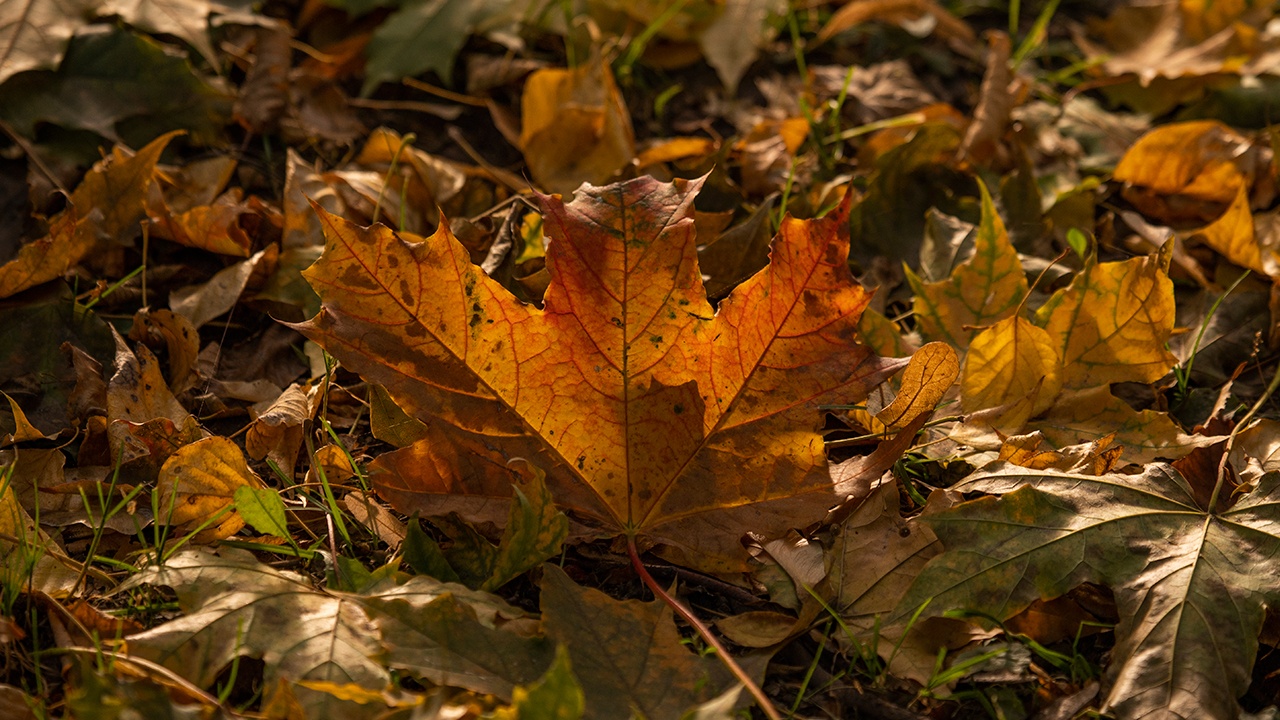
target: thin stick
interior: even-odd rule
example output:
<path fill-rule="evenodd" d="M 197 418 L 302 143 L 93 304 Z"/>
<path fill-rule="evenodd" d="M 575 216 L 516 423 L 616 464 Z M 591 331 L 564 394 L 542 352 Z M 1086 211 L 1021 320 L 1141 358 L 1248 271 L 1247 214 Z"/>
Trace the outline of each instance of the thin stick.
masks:
<path fill-rule="evenodd" d="M 705 623 L 696 617 L 689 608 L 668 593 L 649 573 L 641 560 L 636 547 L 634 537 L 628 537 L 628 552 L 634 569 L 648 588 L 693 627 L 698 634 L 715 650 L 717 656 L 726 667 L 748 690 L 767 717 L 771 720 L 782 720 L 769 698 L 738 663 L 731 656 Z"/>

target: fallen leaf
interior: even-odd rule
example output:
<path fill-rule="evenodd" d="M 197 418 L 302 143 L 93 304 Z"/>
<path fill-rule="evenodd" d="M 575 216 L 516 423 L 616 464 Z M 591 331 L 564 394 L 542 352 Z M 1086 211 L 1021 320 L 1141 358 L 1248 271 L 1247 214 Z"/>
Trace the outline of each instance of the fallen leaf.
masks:
<path fill-rule="evenodd" d="M 175 134 L 171 133 L 156 139 L 134 154 L 122 146 L 115 146 L 110 156 L 96 163 L 70 197 L 70 207 L 50 221 L 50 235 L 22 247 L 17 256 L 0 267 L 0 299 L 34 286 L 60 277 L 81 260 L 101 242 L 118 243 L 129 238 L 139 227 L 138 222 L 145 218 L 144 204 L 160 155 Z"/>
<path fill-rule="evenodd" d="M 129 653 L 159 663 L 203 687 L 210 686 L 224 667 L 238 657 L 259 657 L 265 665 L 264 681 L 269 688 L 280 678 L 293 681 L 310 680 L 357 684 L 370 689 L 382 689 L 391 681 L 388 671 L 373 659 L 381 650 L 377 630 L 357 602 L 350 598 L 315 590 L 305 578 L 258 563 L 249 553 L 224 547 L 215 552 L 193 549 L 179 551 L 162 565 L 146 568 L 120 586 L 120 592 L 144 585 L 162 585 L 172 588 L 185 615 L 128 638 Z M 323 693 L 298 692 L 298 697 L 310 717 L 372 718 L 373 709 L 345 703 Z"/>
<path fill-rule="evenodd" d="M 1069 390 L 1062 393 L 1047 413 L 1027 425 L 1027 431 L 1039 430 L 1054 446 L 1061 448 L 1111 435 L 1123 449 L 1123 456 L 1130 462 L 1147 463 L 1159 458 L 1176 459 L 1199 447 L 1210 445 L 1221 440 L 1218 436 L 1186 435 L 1167 414 L 1153 410 L 1136 411 L 1123 400 L 1113 395 L 1107 385 L 1081 390 Z"/>
<path fill-rule="evenodd" d="M 284 503 L 275 489 L 265 487 L 259 488 L 246 484 L 235 488 L 233 495 L 235 510 L 245 522 L 256 531 L 287 540 L 289 536 Z"/>
<path fill-rule="evenodd" d="M 581 183 L 600 183 L 608 180 L 636 156 L 635 143 L 629 114 L 613 78 L 609 65 L 596 57 L 572 69 L 549 68 L 536 71 L 526 81 L 522 98 L 522 126 L 519 142 L 534 181 L 550 192 L 565 193 L 575 190 Z"/>
<path fill-rule="evenodd" d="M 187 59 L 170 55 L 157 42 L 123 29 L 97 26 L 106 32 L 85 32 L 74 37 L 57 71 L 35 70 L 12 76 L 0 89 L 0 118 L 24 136 L 35 137 L 38 124 L 49 123 L 62 127 L 89 130 L 109 140 L 141 145 L 168 131 L 183 129 L 198 140 L 216 144 L 230 108 L 230 97 L 198 76 Z M 99 156 L 95 150 L 85 161 Z"/>
<path fill-rule="evenodd" d="M 897 393 L 892 402 L 877 413 L 874 418 L 889 430 L 895 431 L 900 430 L 923 413 L 932 413 L 943 396 L 952 386 L 960 372 L 959 362 L 955 352 L 951 347 L 941 343 L 929 343 L 915 352 L 902 375 Z"/>
<path fill-rule="evenodd" d="M 543 570 L 541 605 L 545 632 L 566 646 L 586 699 L 586 718 L 593 720 L 626 720 L 637 715 L 655 718 L 679 717 L 683 711 L 709 698 L 727 685 L 714 674 L 722 667 L 713 659 L 695 655 L 682 643 L 668 606 L 657 600 L 646 603 L 635 600 L 617 601 L 598 591 L 576 585 L 558 568 L 548 563 Z"/>
<path fill-rule="evenodd" d="M 272 245 L 256 253 L 251 257 L 221 270 L 206 283 L 176 290 L 170 294 L 170 307 L 172 311 L 188 319 L 193 327 L 198 328 L 232 309 L 236 304 L 254 276 L 273 273 L 278 254 L 276 246 Z"/>
<path fill-rule="evenodd" d="M 451 82 L 454 57 L 478 25 L 504 10 L 511 4 L 506 0 L 408 0 L 375 31 L 368 47 L 368 61 L 362 95 L 369 95 L 382 82 L 399 80 L 403 77 L 416 75 L 431 69 L 446 82 Z"/>
<path fill-rule="evenodd" d="M 383 384 L 400 405 L 460 447 L 497 440 L 507 457 L 525 457 L 545 469 L 556 502 L 604 521 L 613 531 L 648 534 L 705 561 L 744 557 L 737 533 L 790 527 L 806 516 L 822 516 L 834 495 L 818 428 L 817 404 L 830 397 L 849 403 L 905 363 L 878 358 L 853 341 L 854 326 L 870 295 L 853 281 L 844 262 L 843 210 L 816 221 L 785 220 L 769 267 L 741 285 L 713 314 L 704 299 L 695 260 L 690 205 L 697 183 L 666 185 L 646 178 L 604 188 L 585 187 L 572 204 L 545 198 L 552 280 L 542 310 L 521 304 L 476 268 L 445 226 L 423 244 L 404 243 L 385 227 L 363 228 L 324 214 L 329 241 L 324 258 L 306 273 L 325 302 L 321 315 L 298 328 L 370 381 Z M 402 512 L 416 505 L 415 488 L 435 493 L 431 466 L 419 461 L 389 498 Z M 509 498 L 509 481 L 500 474 L 446 480 L 480 496 Z M 719 476 L 716 493 L 706 492 L 707 476 Z M 714 470 L 726 462 L 733 472 Z"/>
<path fill-rule="evenodd" d="M 1271 276 L 1280 275 L 1280 260 L 1273 249 L 1264 250 L 1259 244 L 1253 215 L 1250 210 L 1247 189 L 1241 181 L 1235 197 L 1224 213 L 1208 225 L 1195 232 L 1193 237 L 1198 237 L 1232 263 Z"/>
<path fill-rule="evenodd" d="M 0 571 L 7 586 L 29 593 L 39 592 L 58 598 L 66 597 L 74 588 L 80 578 L 79 564 L 67 557 L 66 553 L 40 528 L 20 503 L 11 478 L 19 469 L 18 459 L 13 451 L 0 452 L 0 552 L 4 553 L 0 565 Z"/>
<path fill-rule="evenodd" d="M 927 565 L 895 613 L 907 617 L 927 601 L 923 616 L 935 616 L 952 609 L 979 611 L 1001 620 L 1014 616 L 1038 599 L 1057 598 L 1083 582 L 1099 582 L 1114 590 L 1120 621 L 1107 673 L 1110 691 L 1100 710 L 1122 717 L 1171 717 L 1236 718 L 1239 712 L 1236 700 L 1248 687 L 1265 605 L 1273 602 L 1280 590 L 1269 571 L 1272 556 L 1280 550 L 1280 522 L 1277 517 L 1280 475 L 1269 474 L 1229 509 L 1209 513 L 1197 505 L 1187 481 L 1171 465 L 1150 464 L 1141 475 L 1090 475 L 1032 470 L 996 464 L 958 484 L 954 489 L 1003 495 L 967 503 L 925 518 L 948 549 Z"/>
<path fill-rule="evenodd" d="M 570 657 L 563 644 L 557 647 L 554 661 L 545 674 L 534 683 L 513 689 L 510 713 L 498 713 L 497 718 L 509 720 L 579 720 L 585 712 L 584 694 L 573 673 Z"/>
<path fill-rule="evenodd" d="M 1239 188 L 1248 181 L 1243 159 L 1247 141 L 1222 123 L 1215 121 L 1194 121 L 1160 126 L 1139 138 L 1123 155 L 1112 174 L 1115 180 L 1130 185 L 1123 194 L 1146 214 L 1163 221 L 1193 218 L 1209 220 L 1235 199 Z"/>
<path fill-rule="evenodd" d="M 506 626 L 529 619 L 525 614 L 495 596 L 468 589 L 464 586 L 420 576 L 396 587 L 358 600 L 368 610 L 386 648 L 385 663 L 391 667 L 401 669 L 438 685 L 459 687 L 509 700 L 516 686 L 530 684 L 542 675 L 552 662 L 555 647 L 547 639 L 519 634 Z"/>
<path fill-rule="evenodd" d="M 196 49 L 211 66 L 218 67 L 219 59 L 215 53 L 209 37 L 209 17 L 213 12 L 226 9 L 223 5 L 207 0 L 105 0 L 98 10 L 103 15 L 118 14 L 124 22 L 152 33 L 171 35 L 182 39 Z"/>
<path fill-rule="evenodd" d="M 742 76 L 763 48 L 777 33 L 777 21 L 787 14 L 787 0 L 728 0 L 717 7 L 716 17 L 698 34 L 698 43 L 708 63 L 715 69 L 723 84 L 730 92 L 735 91 Z"/>
<path fill-rule="evenodd" d="M 453 538 L 454 544 L 445 554 L 445 558 L 466 584 L 484 591 L 494 591 L 528 570 L 560 554 L 562 545 L 568 534 L 568 519 L 556 509 L 544 482 L 545 474 L 537 468 L 531 468 L 530 476 L 524 486 L 515 486 L 509 516 L 500 542 L 494 546 L 473 530 L 460 523 L 450 523 L 443 527 Z"/>
<path fill-rule="evenodd" d="M 86 25 L 86 17 L 98 4 L 100 0 L 57 0 L 50 2 L 39 0 L 21 0 L 0 6 L 0 62 L 0 84 L 19 72 L 55 67 L 62 58 L 66 47 L 72 37 Z"/>
<path fill-rule="evenodd" d="M 1019 432 L 1028 419 L 1050 409 L 1063 386 L 1062 359 L 1051 335 L 1022 317 L 1015 316 L 1000 321 L 977 336 L 970 346 L 960 378 L 962 411 L 969 413 L 980 410 L 1005 407 L 1009 408 L 986 421 L 992 426 L 1006 433 Z"/>
<path fill-rule="evenodd" d="M 819 32 L 815 42 L 822 43 L 838 34 L 870 20 L 880 20 L 901 24 L 916 22 L 929 16 L 934 24 L 932 31 L 947 40 L 971 45 L 978 40 L 973 31 L 964 21 L 957 18 L 941 5 L 933 0 L 851 0 L 835 12 Z"/>
<path fill-rule="evenodd" d="M 116 335 L 116 357 L 114 371 L 107 388 L 107 402 L 108 436 L 111 443 L 111 454 L 122 464 L 145 457 L 156 471 L 177 448 L 201 438 L 202 432 L 197 421 L 173 395 L 163 377 L 157 360 L 146 346 L 140 344 L 132 352 L 123 339 Z"/>
<path fill-rule="evenodd" d="M 1153 382 L 1164 376 L 1177 361 L 1166 346 L 1174 328 L 1175 310 L 1173 285 L 1167 274 L 1168 257 L 1158 254 L 1119 262 L 1098 263 L 1095 256 L 1087 257 L 1083 268 L 1068 287 L 1055 293 L 1036 313 L 1061 358 L 1063 387 L 1074 389 L 1119 382 Z"/>
<path fill-rule="evenodd" d="M 200 440 L 177 449 L 162 465 L 157 482 L 159 515 L 157 519 L 161 524 L 175 526 L 175 533 L 182 534 L 198 529 L 192 540 L 199 544 L 227 538 L 245 525 L 245 519 L 236 510 L 239 489 L 260 489 L 263 483 L 248 466 L 239 447 L 227 438 L 215 436 Z M 254 518 L 265 520 L 267 511 L 259 499 Z M 279 513 L 283 518 L 283 509 Z"/>
<path fill-rule="evenodd" d="M 976 233 L 974 252 L 970 259 L 955 269 L 947 279 L 929 283 L 924 282 L 908 267 L 907 278 L 915 294 L 915 316 L 925 338 L 943 340 L 960 350 L 964 350 L 982 329 L 1012 315 L 1028 293 L 1028 285 L 1017 254 L 1010 241 L 1004 225 L 985 186 L 979 182 L 981 193 L 982 217 Z"/>

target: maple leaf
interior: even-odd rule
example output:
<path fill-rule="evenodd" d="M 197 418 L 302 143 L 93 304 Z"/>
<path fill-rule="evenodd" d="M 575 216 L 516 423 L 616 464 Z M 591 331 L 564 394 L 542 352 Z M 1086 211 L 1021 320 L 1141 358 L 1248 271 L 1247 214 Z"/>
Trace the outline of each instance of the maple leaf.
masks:
<path fill-rule="evenodd" d="M 550 279 L 543 310 L 522 304 L 476 267 L 445 225 L 423 243 L 407 243 L 385 227 L 362 228 L 320 210 L 328 242 L 323 257 L 305 273 L 324 303 L 321 313 L 298 329 L 367 379 L 383 385 L 404 409 L 429 425 L 435 438 L 415 444 L 418 460 L 400 464 L 394 482 L 378 481 L 402 511 L 440 512 L 431 497 L 462 493 L 507 499 L 511 493 L 505 459 L 524 456 L 545 469 L 556 501 L 631 537 L 642 532 L 709 562 L 741 562 L 740 534 L 786 528 L 823 514 L 836 496 L 818 427 L 820 402 L 855 402 L 906 361 L 882 359 L 854 341 L 856 323 L 871 294 L 853 281 L 847 266 L 846 205 L 821 220 L 784 220 L 770 264 L 712 310 L 706 299 L 697 265 L 691 202 L 701 182 L 640 179 L 603 187 L 583 186 L 572 203 L 544 196 Z M 449 468 L 460 461 L 476 470 L 463 474 Z"/>
<path fill-rule="evenodd" d="M 1104 583 L 1114 591 L 1120 619 L 1109 670 L 1111 690 L 1102 709 L 1124 718 L 1236 718 L 1236 698 L 1247 690 L 1265 608 L 1280 600 L 1280 582 L 1275 560 L 1280 549 L 1280 474 L 1268 473 L 1229 509 L 1205 510 L 1187 478 L 1171 465 L 1156 463 L 1139 475 L 1085 475 L 996 464 L 955 486 L 958 490 L 1002 494 L 1002 498 L 982 498 L 924 518 L 947 549 L 926 566 L 895 612 L 901 618 L 927 603 L 923 616 L 936 616 L 955 608 L 974 610 L 1002 619 L 1013 617 L 1036 600 L 1056 598 L 1084 582 Z"/>

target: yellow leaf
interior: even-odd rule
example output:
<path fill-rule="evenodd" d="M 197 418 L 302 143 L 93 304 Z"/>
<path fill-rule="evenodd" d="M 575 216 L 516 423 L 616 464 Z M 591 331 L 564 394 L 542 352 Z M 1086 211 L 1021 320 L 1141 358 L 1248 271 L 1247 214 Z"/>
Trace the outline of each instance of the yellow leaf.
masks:
<path fill-rule="evenodd" d="M 914 354 L 902 375 L 901 386 L 895 399 L 874 417 L 890 430 L 899 430 L 923 413 L 932 413 L 943 396 L 951 387 L 959 373 L 959 360 L 954 350 L 946 344 L 934 342 L 926 345 Z"/>
<path fill-rule="evenodd" d="M 1264 258 L 1256 236 L 1253 216 L 1249 209 L 1248 191 L 1242 182 L 1238 187 L 1235 198 L 1222 216 L 1197 232 L 1207 244 L 1234 264 L 1269 275 L 1276 274 L 1277 262 L 1271 254 Z"/>
<path fill-rule="evenodd" d="M 164 463 L 157 482 L 161 513 L 157 521 L 167 525 L 183 526 L 179 532 L 188 532 L 213 518 L 209 525 L 196 534 L 194 542 L 203 543 L 228 537 L 244 526 L 244 521 L 234 509 L 235 489 L 244 486 L 259 488 L 265 486 L 249 467 L 239 447 L 226 437 L 214 436 L 181 447 Z"/>
<path fill-rule="evenodd" d="M 1130 381 L 1150 383 L 1164 376 L 1177 360 L 1166 347 L 1175 321 L 1173 286 L 1166 272 L 1165 261 L 1158 255 L 1119 262 L 1097 264 L 1094 257 L 1087 258 L 1085 267 L 1073 280 L 1070 286 L 1057 292 L 1038 310 L 1037 319 L 1052 338 L 1063 361 L 1063 386 L 1073 389 Z"/>
<path fill-rule="evenodd" d="M 1045 416 L 1029 424 L 1028 430 L 1040 430 L 1049 442 L 1060 448 L 1114 434 L 1114 443 L 1124 447 L 1123 456 L 1126 461 L 1137 463 L 1149 463 L 1157 458 L 1176 459 L 1189 453 L 1197 447 L 1204 447 L 1220 441 L 1221 437 L 1183 434 L 1167 414 L 1151 410 L 1137 411 L 1111 393 L 1106 386 L 1077 391 L 1064 392 Z"/>
<path fill-rule="evenodd" d="M 1029 418 L 1049 409 L 1062 387 L 1061 360 L 1054 342 L 1048 333 L 1021 317 L 1015 316 L 1001 321 L 978 335 L 970 346 L 961 377 L 961 407 L 965 412 L 1008 407 L 988 420 L 991 425 L 1005 432 L 1017 432 Z"/>
<path fill-rule="evenodd" d="M 1145 212 L 1166 220 L 1185 215 L 1184 209 L 1163 203 L 1158 197 L 1178 195 L 1194 200 L 1225 204 L 1231 203 L 1245 178 L 1236 161 L 1246 141 L 1223 124 L 1216 121 L 1195 121 L 1162 126 L 1139 138 L 1120 160 L 1114 172 L 1115 180 L 1137 187 L 1127 188 L 1123 195 Z"/>
<path fill-rule="evenodd" d="M 915 314 L 921 333 L 927 338 L 942 340 L 959 349 L 967 348 L 977 330 L 1011 315 L 1028 292 L 1028 286 L 1017 254 L 1011 243 L 1003 222 L 997 213 L 986 186 L 980 183 L 982 216 L 975 238 L 975 249 L 973 257 L 958 267 L 948 279 L 927 284 L 908 268 L 905 273 L 916 295 L 914 304 Z"/>
<path fill-rule="evenodd" d="M 572 69 L 548 68 L 533 73 L 526 82 L 522 98 L 522 128 L 520 144 L 531 173 L 542 187 L 550 192 L 568 193 L 584 182 L 598 184 L 607 180 L 635 157 L 634 137 L 629 113 L 615 83 L 608 65 L 597 58 Z"/>

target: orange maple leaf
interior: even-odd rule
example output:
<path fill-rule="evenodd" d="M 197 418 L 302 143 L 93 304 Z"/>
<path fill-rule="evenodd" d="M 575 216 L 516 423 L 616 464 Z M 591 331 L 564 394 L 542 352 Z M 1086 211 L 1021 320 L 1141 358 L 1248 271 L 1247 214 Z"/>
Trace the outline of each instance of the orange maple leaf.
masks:
<path fill-rule="evenodd" d="M 692 203 L 701 181 L 639 179 L 602 187 L 584 185 L 567 205 L 559 196 L 542 197 L 549 237 L 547 263 L 551 278 L 543 310 L 522 303 L 475 266 L 445 224 L 422 243 L 407 242 L 382 225 L 362 228 L 317 208 L 326 232 L 326 250 L 305 274 L 324 302 L 319 315 L 297 327 L 362 377 L 383 385 L 405 410 L 428 425 L 428 438 L 379 460 L 377 488 L 402 511 L 444 512 L 469 498 L 509 499 L 511 478 L 504 460 L 520 455 L 545 468 L 556 503 L 632 537 L 640 533 L 699 557 L 699 564 L 736 564 L 744 554 L 739 541 L 744 531 L 772 532 L 814 521 L 843 497 L 830 476 L 822 437 L 820 403 L 856 402 L 906 361 L 881 358 L 854 340 L 855 326 L 871 295 L 852 279 L 847 263 L 847 202 L 822 220 L 784 220 L 768 265 L 713 309 L 706 299 L 697 264 Z"/>

